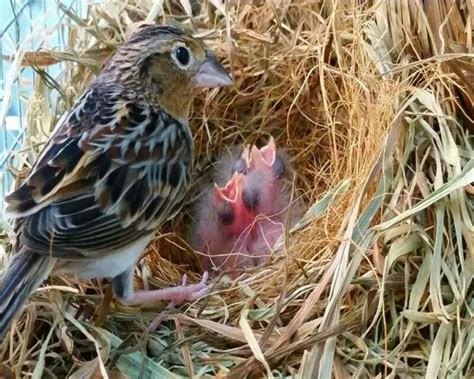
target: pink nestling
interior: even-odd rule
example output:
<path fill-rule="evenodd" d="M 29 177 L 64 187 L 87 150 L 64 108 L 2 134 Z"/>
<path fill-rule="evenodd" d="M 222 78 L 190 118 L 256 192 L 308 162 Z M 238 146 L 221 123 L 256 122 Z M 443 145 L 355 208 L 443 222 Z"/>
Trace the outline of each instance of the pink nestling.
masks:
<path fill-rule="evenodd" d="M 268 261 L 275 243 L 284 232 L 290 208 L 291 194 L 288 182 L 291 170 L 287 157 L 277 150 L 274 139 L 270 138 L 270 143 L 259 149 L 255 146 L 243 148 L 240 153 L 229 153 L 220 158 L 215 166 L 214 180 L 225 184 L 222 187 L 217 184 L 207 189 L 197 205 L 195 215 L 196 219 L 191 238 L 192 246 L 202 254 L 202 265 L 204 270 L 237 272 L 246 267 L 258 266 Z"/>

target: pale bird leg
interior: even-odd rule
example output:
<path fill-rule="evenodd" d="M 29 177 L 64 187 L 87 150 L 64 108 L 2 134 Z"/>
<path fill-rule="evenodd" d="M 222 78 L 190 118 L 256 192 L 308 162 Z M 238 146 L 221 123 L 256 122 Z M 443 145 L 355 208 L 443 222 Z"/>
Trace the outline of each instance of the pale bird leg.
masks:
<path fill-rule="evenodd" d="M 187 276 L 183 275 L 181 286 L 179 286 L 157 290 L 141 291 L 136 291 L 131 299 L 125 300 L 126 304 L 131 306 L 144 304 L 157 301 L 164 301 L 169 300 L 170 302 L 168 308 L 180 305 L 186 301 L 194 301 L 208 293 L 209 289 L 207 285 L 208 274 L 206 271 L 202 277 L 201 281 L 197 284 L 187 285 Z"/>
<path fill-rule="evenodd" d="M 149 332 L 153 332 L 157 330 L 163 321 L 168 317 L 170 313 L 166 311 L 159 313 L 148 326 L 147 329 Z"/>

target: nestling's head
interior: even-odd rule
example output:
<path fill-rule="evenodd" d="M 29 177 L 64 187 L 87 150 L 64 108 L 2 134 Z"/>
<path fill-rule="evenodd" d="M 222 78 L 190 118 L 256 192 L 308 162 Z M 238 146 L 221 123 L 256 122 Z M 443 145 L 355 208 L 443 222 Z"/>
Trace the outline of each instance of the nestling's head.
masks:
<path fill-rule="evenodd" d="M 106 65 L 105 70 L 120 71 L 119 80 L 138 87 L 152 96 L 150 100 L 164 106 L 178 117 L 186 117 L 182 113 L 184 109 L 188 109 L 197 88 L 210 88 L 231 85 L 232 80 L 228 73 L 209 50 L 203 42 L 193 37 L 188 33 L 178 28 L 171 26 L 148 24 L 142 24 L 136 29 L 127 42 L 122 45 Z"/>

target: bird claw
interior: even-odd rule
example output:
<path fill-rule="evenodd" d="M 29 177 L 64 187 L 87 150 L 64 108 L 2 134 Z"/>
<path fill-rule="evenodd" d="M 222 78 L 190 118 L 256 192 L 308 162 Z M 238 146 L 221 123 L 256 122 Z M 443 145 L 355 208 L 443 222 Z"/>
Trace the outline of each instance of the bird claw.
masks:
<path fill-rule="evenodd" d="M 197 284 L 187 285 L 187 275 L 185 274 L 183 275 L 180 286 L 175 287 L 173 293 L 170 297 L 170 302 L 167 307 L 168 309 L 173 308 L 182 304 L 187 301 L 194 301 L 198 299 L 208 293 L 209 289 L 207 285 L 208 276 L 208 272 L 204 272 L 201 281 Z"/>
<path fill-rule="evenodd" d="M 160 325 L 163 320 L 165 320 L 169 313 L 168 311 L 182 304 L 187 301 L 195 301 L 209 292 L 209 288 L 207 284 L 208 276 L 209 276 L 207 270 L 203 275 L 201 281 L 197 284 L 187 285 L 187 276 L 188 275 L 184 274 L 181 281 L 181 285 L 171 288 L 172 292 L 169 297 L 170 303 L 166 306 L 167 311 L 162 312 L 156 316 L 154 320 L 149 324 L 148 328 L 147 328 L 149 332 L 154 332 Z"/>

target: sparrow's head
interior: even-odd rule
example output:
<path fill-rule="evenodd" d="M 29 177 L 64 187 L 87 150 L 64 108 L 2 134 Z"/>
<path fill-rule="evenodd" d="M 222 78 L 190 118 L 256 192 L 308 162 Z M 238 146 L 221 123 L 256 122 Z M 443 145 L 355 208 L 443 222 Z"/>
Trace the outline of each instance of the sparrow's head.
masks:
<path fill-rule="evenodd" d="M 156 102 L 177 117 L 186 117 L 191 102 L 197 88 L 209 88 L 232 85 L 232 80 L 228 73 L 202 41 L 193 37 L 190 33 L 173 26 L 149 24 L 141 24 L 133 33 L 125 44 L 121 46 L 107 64 L 106 69 L 120 70 L 122 80 L 129 81 L 131 85 L 137 85 L 147 94 L 151 96 L 150 100 Z"/>

